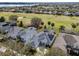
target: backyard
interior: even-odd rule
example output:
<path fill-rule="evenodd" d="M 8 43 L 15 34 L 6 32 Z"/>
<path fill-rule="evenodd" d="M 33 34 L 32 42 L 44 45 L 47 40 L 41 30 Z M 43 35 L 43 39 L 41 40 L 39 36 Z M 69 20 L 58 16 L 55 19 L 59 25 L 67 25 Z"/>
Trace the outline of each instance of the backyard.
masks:
<path fill-rule="evenodd" d="M 79 17 L 73 16 L 72 17 L 70 16 L 56 15 L 43 14 L 39 14 L 29 13 L 19 13 L 5 12 L 0 12 L 0 16 L 4 16 L 7 22 L 8 20 L 10 15 L 17 15 L 18 17 L 18 21 L 22 21 L 25 26 L 28 26 L 26 25 L 30 24 L 32 18 L 36 17 L 41 18 L 44 23 L 44 25 L 49 26 L 47 24 L 49 20 L 51 23 L 55 23 L 54 30 L 55 28 L 56 32 L 59 32 L 59 30 L 58 30 L 61 25 L 62 27 L 62 25 L 66 27 L 68 29 L 73 30 L 71 24 L 74 23 L 79 23 Z M 77 31 L 78 33 L 79 29 L 79 25 L 78 27 L 76 27 L 75 31 Z"/>

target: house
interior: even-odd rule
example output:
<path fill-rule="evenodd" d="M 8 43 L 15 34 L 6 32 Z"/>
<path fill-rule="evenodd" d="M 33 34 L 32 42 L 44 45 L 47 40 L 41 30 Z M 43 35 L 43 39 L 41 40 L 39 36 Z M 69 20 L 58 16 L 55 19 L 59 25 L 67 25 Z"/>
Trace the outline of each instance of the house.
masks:
<path fill-rule="evenodd" d="M 8 32 L 10 27 L 8 23 L 4 22 L 0 22 L 0 32 L 3 33 L 7 33 Z"/>
<path fill-rule="evenodd" d="M 24 44 L 32 45 L 30 46 L 34 48 L 41 47 L 47 47 L 51 46 L 51 45 L 53 42 L 55 38 L 55 34 L 53 30 L 50 31 L 46 30 L 41 32 L 37 32 L 36 28 L 32 27 L 28 27 L 27 29 L 25 28 L 20 27 L 16 26 L 11 26 L 10 23 L 2 22 L 0 24 L 0 31 L 6 32 L 7 39 L 8 38 L 10 38 L 14 39 L 19 38 L 23 43 L 24 41 Z"/>
<path fill-rule="evenodd" d="M 20 31 L 24 29 L 23 28 L 16 26 L 12 26 L 9 30 L 7 34 L 7 37 L 14 39 L 16 39 L 19 34 Z"/>
<path fill-rule="evenodd" d="M 36 28 L 32 27 L 28 27 L 30 28 L 25 29 L 19 33 L 18 37 L 22 40 L 21 41 L 25 43 L 26 44 L 30 43 L 29 42 L 34 36 L 35 35 L 37 34 Z"/>
<path fill-rule="evenodd" d="M 62 15 L 64 13 L 61 11 L 57 11 L 56 15 L 57 14 L 58 15 Z"/>
<path fill-rule="evenodd" d="M 31 47 L 35 48 L 40 47 L 44 47 L 51 46 L 51 45 L 53 42 L 55 38 L 55 35 L 53 30 L 46 32 L 48 31 L 43 32 L 45 31 L 41 32 L 37 32 L 36 29 L 37 28 L 31 27 L 27 28 L 29 29 L 24 29 L 24 30 L 20 32 L 18 38 L 19 36 L 20 40 L 26 44 L 31 45 Z"/>
<path fill-rule="evenodd" d="M 0 32 L 3 33 L 9 33 L 7 32 L 11 29 L 9 28 L 13 28 L 12 27 L 17 25 L 16 22 L 17 21 L 12 21 L 10 22 L 0 22 Z"/>
<path fill-rule="evenodd" d="M 79 42 L 75 43 L 74 42 L 73 46 L 69 45 L 66 45 L 67 53 L 71 54 L 69 55 L 79 56 Z"/>
<path fill-rule="evenodd" d="M 17 20 L 11 20 L 8 22 L 10 26 L 17 26 Z"/>
<path fill-rule="evenodd" d="M 66 16 L 71 16 L 71 13 L 67 12 L 62 13 Z"/>
<path fill-rule="evenodd" d="M 57 14 L 57 11 L 53 11 L 52 14 L 55 15 Z"/>
<path fill-rule="evenodd" d="M 42 47 L 50 47 L 52 43 L 53 43 L 55 38 L 55 34 L 51 31 L 52 32 L 41 32 L 37 33 L 33 38 L 32 37 L 31 44 L 33 48 Z"/>
<path fill-rule="evenodd" d="M 79 16 L 79 12 L 75 12 L 74 14 L 75 16 Z"/>

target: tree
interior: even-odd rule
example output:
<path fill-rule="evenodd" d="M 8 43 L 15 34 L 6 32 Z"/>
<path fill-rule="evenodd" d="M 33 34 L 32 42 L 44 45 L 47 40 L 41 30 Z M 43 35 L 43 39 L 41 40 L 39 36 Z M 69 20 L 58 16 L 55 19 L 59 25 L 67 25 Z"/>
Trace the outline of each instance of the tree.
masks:
<path fill-rule="evenodd" d="M 51 23 L 52 22 L 48 21 L 48 25 L 51 25 Z"/>
<path fill-rule="evenodd" d="M 45 24 L 44 29 L 47 29 L 46 25 Z"/>
<path fill-rule="evenodd" d="M 56 25 L 53 23 L 51 23 L 52 28 Z"/>
<path fill-rule="evenodd" d="M 73 22 L 71 25 L 74 30 L 76 27 L 77 27 Z"/>
<path fill-rule="evenodd" d="M 32 26 L 36 28 L 39 28 L 42 21 L 40 18 L 34 17 L 36 18 L 32 18 L 31 23 Z"/>
<path fill-rule="evenodd" d="M 59 29 L 60 32 L 65 31 L 65 26 L 61 25 Z"/>
<path fill-rule="evenodd" d="M 0 22 L 4 22 L 5 20 L 6 19 L 2 16 L 0 19 Z"/>
<path fill-rule="evenodd" d="M 11 15 L 10 17 L 9 15 L 9 20 L 16 21 L 17 21 L 18 16 L 16 15 Z"/>
<path fill-rule="evenodd" d="M 20 20 L 19 27 L 23 27 L 23 22 L 21 21 Z"/>
<path fill-rule="evenodd" d="M 44 22 L 41 22 L 41 25 L 44 25 Z"/>
<path fill-rule="evenodd" d="M 51 23 L 50 20 L 49 22 L 48 20 L 48 30 L 51 30 L 51 25 L 50 27 Z"/>

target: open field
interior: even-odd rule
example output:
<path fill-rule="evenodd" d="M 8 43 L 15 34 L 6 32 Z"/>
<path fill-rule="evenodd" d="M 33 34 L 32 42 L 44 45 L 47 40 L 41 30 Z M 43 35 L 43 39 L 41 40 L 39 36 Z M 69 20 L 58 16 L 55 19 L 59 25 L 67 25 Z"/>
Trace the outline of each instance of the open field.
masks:
<path fill-rule="evenodd" d="M 5 12 L 0 12 L 0 16 L 4 16 L 8 21 L 9 16 L 12 15 L 16 15 L 20 17 L 18 20 L 19 21 L 21 21 L 22 20 L 24 25 L 25 25 L 29 24 L 31 19 L 34 17 L 38 17 L 42 19 L 42 22 L 43 20 L 46 26 L 47 24 L 47 22 L 50 21 L 54 23 L 55 23 L 55 30 L 58 30 L 59 26 L 63 25 L 67 28 L 70 28 L 71 30 L 71 25 L 72 23 L 76 23 L 79 22 L 79 17 L 73 16 L 74 17 L 60 15 L 54 15 L 40 14 L 36 14 L 30 13 L 32 14 L 28 13 L 29 14 L 23 13 L 19 13 Z M 78 28 L 75 29 L 78 30 L 79 30 L 79 26 Z"/>

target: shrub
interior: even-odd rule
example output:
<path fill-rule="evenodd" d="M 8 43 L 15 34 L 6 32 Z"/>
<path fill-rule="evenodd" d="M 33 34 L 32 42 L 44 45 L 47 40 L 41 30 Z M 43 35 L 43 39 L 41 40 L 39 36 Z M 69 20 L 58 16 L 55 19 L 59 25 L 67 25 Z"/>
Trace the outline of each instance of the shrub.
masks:
<path fill-rule="evenodd" d="M 36 18 L 32 18 L 31 23 L 32 26 L 36 28 L 39 28 L 41 24 L 42 20 L 40 18 L 34 17 Z"/>
<path fill-rule="evenodd" d="M 73 22 L 71 25 L 73 29 L 77 27 L 76 26 Z"/>
<path fill-rule="evenodd" d="M 44 22 L 41 22 L 41 25 L 44 25 Z"/>
<path fill-rule="evenodd" d="M 11 15 L 10 17 L 9 15 L 9 20 L 16 21 L 17 21 L 18 16 L 16 15 Z"/>
<path fill-rule="evenodd" d="M 20 20 L 19 27 L 23 27 L 23 22 L 21 21 Z"/>
<path fill-rule="evenodd" d="M 5 20 L 6 19 L 2 16 L 0 19 L 0 22 L 4 22 Z"/>

